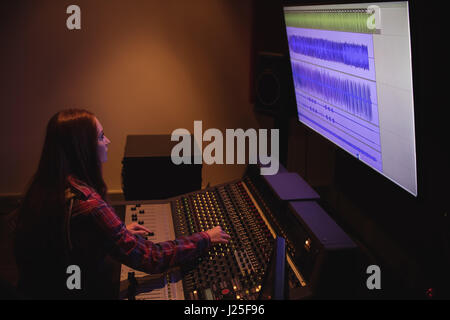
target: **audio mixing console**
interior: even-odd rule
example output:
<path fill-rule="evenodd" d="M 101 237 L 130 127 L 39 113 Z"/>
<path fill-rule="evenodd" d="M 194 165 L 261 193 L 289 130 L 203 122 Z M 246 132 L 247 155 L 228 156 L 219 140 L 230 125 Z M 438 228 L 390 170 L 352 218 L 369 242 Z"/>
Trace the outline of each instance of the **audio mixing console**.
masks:
<path fill-rule="evenodd" d="M 135 202 L 126 206 L 125 219 L 126 224 L 134 222 L 144 225 L 153 232 L 146 238 L 153 242 L 165 241 L 207 230 L 219 225 L 232 237 L 228 244 L 217 244 L 211 247 L 207 254 L 189 263 L 159 275 L 149 275 L 122 265 L 121 276 L 121 298 L 126 298 L 168 300 L 172 299 L 211 300 L 233 299 L 238 300 L 254 300 L 260 298 L 262 287 L 272 254 L 274 240 L 278 235 L 286 239 L 286 283 L 290 293 L 305 289 L 307 282 L 297 265 L 299 254 L 304 251 L 305 241 L 311 247 L 312 236 L 308 235 L 300 240 L 301 244 L 289 233 L 295 223 L 283 219 L 287 206 L 276 205 L 276 196 L 266 196 L 268 190 L 259 187 L 262 183 L 247 176 L 244 179 L 172 198 L 167 200 Z M 318 256 L 319 249 L 310 255 Z M 301 229 L 293 232 L 300 233 Z M 303 258 L 311 253 L 307 252 Z"/>

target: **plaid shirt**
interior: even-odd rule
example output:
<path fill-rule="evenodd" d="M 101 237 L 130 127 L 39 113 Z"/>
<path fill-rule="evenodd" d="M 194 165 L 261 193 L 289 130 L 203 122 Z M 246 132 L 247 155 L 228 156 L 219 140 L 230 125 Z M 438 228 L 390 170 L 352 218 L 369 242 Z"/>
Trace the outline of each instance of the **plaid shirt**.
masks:
<path fill-rule="evenodd" d="M 99 247 L 109 248 L 109 254 L 118 259 L 122 263 L 127 265 L 132 268 L 149 273 L 161 273 L 173 266 L 189 260 L 207 252 L 211 244 L 209 235 L 205 232 L 198 233 L 171 241 L 156 243 L 135 236 L 127 230 L 125 225 L 116 214 L 113 208 L 104 201 L 99 194 L 86 184 L 72 176 L 68 176 L 68 181 L 72 187 L 71 191 L 75 191 L 78 196 L 76 201 L 74 201 L 72 211 L 72 221 L 81 216 L 87 218 L 95 224 L 94 230 L 98 230 L 99 234 L 94 238 L 104 242 Z M 91 248 L 96 244 L 88 243 Z M 74 236 L 76 230 L 71 230 Z M 66 194 L 70 197 L 71 193 Z"/>

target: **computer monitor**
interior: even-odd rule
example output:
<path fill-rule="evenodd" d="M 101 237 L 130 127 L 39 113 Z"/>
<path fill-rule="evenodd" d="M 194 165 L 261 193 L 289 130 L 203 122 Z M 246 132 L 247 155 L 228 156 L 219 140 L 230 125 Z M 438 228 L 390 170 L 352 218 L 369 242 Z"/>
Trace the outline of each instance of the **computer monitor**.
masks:
<path fill-rule="evenodd" d="M 283 5 L 284 14 L 299 121 L 345 150 L 413 195 L 418 196 L 412 63 L 409 10 L 409 1 L 364 3 L 351 1 L 347 3 L 331 4 L 320 1 L 309 1 L 309 5 Z"/>

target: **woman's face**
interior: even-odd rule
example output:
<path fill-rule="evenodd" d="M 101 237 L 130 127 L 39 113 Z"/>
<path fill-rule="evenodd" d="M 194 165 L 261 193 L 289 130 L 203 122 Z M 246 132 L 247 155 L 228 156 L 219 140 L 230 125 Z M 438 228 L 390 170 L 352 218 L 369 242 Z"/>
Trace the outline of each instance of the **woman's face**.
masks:
<path fill-rule="evenodd" d="M 103 163 L 107 161 L 107 153 L 108 147 L 107 147 L 111 142 L 104 134 L 102 125 L 101 124 L 97 118 L 95 118 L 97 127 L 97 135 L 98 141 L 97 139 L 98 145 L 98 152 L 100 161 Z"/>

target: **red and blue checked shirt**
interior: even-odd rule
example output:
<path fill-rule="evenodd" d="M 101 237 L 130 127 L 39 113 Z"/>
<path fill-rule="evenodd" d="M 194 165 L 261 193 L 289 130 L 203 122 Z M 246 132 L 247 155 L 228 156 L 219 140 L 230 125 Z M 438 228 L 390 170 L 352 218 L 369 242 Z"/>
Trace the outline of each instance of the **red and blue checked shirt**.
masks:
<path fill-rule="evenodd" d="M 198 233 L 171 241 L 156 243 L 137 237 L 128 231 L 125 225 L 116 214 L 113 208 L 104 201 L 99 194 L 86 184 L 72 176 L 68 176 L 68 181 L 71 186 L 71 193 L 77 195 L 73 203 L 71 225 L 70 231 L 74 249 L 80 251 L 84 249 L 90 253 L 82 252 L 83 259 L 92 259 L 99 258 L 103 253 L 108 254 L 132 268 L 152 274 L 164 272 L 171 267 L 192 259 L 206 253 L 211 244 L 209 235 L 205 232 Z"/>

